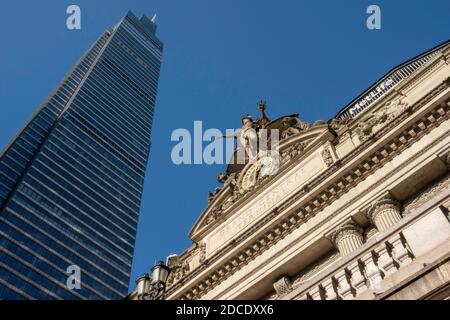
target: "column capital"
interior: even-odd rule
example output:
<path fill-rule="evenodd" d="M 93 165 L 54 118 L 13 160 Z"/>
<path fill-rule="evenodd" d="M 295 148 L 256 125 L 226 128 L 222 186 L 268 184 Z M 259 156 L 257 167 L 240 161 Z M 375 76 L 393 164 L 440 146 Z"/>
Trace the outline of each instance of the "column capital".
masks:
<path fill-rule="evenodd" d="M 337 248 L 340 241 L 344 236 L 349 235 L 357 235 L 362 237 L 363 231 L 363 229 L 352 220 L 350 220 L 341 225 L 336 229 L 331 232 L 328 236 L 328 237 L 334 245 Z"/>
<path fill-rule="evenodd" d="M 401 206 L 399 202 L 393 198 L 391 194 L 387 193 L 386 195 L 381 198 L 377 200 L 365 211 L 366 215 L 372 224 L 376 224 L 375 221 L 376 216 L 382 211 L 388 209 L 393 209 L 399 212 L 400 212 Z"/>

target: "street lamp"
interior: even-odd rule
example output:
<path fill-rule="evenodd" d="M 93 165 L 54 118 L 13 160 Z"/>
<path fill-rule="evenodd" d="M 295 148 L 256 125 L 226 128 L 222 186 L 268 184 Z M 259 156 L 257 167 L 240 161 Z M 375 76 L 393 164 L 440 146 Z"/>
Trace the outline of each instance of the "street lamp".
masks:
<path fill-rule="evenodd" d="M 170 272 L 170 268 L 169 267 L 165 265 L 163 261 L 157 261 L 155 265 L 151 270 L 152 274 L 153 283 L 163 283 L 165 286 L 167 279 Z"/>
<path fill-rule="evenodd" d="M 138 279 L 136 280 L 137 290 L 137 296 L 139 300 L 157 300 L 164 299 L 164 295 L 166 286 L 167 279 L 170 272 L 170 268 L 162 261 L 158 261 L 151 270 L 152 274 L 152 278 L 146 273 Z"/>
<path fill-rule="evenodd" d="M 148 273 L 143 273 L 145 274 L 136 280 L 137 296 L 139 300 L 144 300 L 150 291 L 151 283 L 152 280 Z"/>

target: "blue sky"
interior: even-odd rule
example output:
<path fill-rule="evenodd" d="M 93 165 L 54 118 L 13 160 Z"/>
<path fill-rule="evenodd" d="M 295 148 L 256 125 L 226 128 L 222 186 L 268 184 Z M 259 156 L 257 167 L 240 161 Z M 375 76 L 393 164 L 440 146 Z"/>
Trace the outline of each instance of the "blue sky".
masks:
<path fill-rule="evenodd" d="M 165 258 L 168 254 L 181 252 L 192 243 L 186 235 L 207 204 L 207 192 L 217 187 L 216 175 L 225 169 L 223 165 L 173 165 L 170 156 L 174 143 L 170 141 L 171 132 L 177 128 L 193 129 L 194 120 L 203 120 L 203 128 L 236 128 L 240 126 L 240 118 L 247 113 L 257 114 L 256 102 L 262 98 L 268 102 L 268 115 L 274 118 L 285 114 L 300 113 L 301 118 L 310 122 L 320 119 L 327 120 L 392 67 L 450 38 L 450 0 L 409 1 L 404 0 L 386 1 L 344 0 L 337 1 L 261 0 L 108 0 L 0 1 L 0 33 L 2 46 L 0 52 L 0 150 L 4 147 L 83 53 L 107 27 L 113 25 L 130 9 L 136 14 L 158 15 L 158 35 L 165 45 L 152 139 L 152 147 L 146 180 L 131 281 L 150 268 L 156 260 Z M 71 4 L 80 5 L 82 13 L 82 30 L 70 31 L 65 28 L 66 8 Z M 382 15 L 382 30 L 369 31 L 366 27 L 366 8 L 372 4 L 380 5 Z"/>

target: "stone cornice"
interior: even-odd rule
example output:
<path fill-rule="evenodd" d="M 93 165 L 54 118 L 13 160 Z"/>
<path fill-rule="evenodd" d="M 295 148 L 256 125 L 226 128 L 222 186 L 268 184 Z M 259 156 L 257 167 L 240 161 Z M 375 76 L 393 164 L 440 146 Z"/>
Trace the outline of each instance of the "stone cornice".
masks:
<path fill-rule="evenodd" d="M 208 272 L 208 277 L 201 280 L 194 287 L 188 286 L 191 293 L 183 296 L 185 298 L 198 298 L 222 280 L 237 270 L 244 264 L 286 235 L 310 218 L 324 206 L 328 205 L 343 193 L 379 167 L 387 160 L 393 157 L 433 128 L 439 125 L 443 120 L 448 118 L 449 107 L 438 105 L 411 124 L 404 131 L 400 132 L 389 140 L 381 147 L 371 153 L 364 159 L 360 159 L 359 163 L 346 171 L 341 173 L 340 177 L 328 185 L 321 188 L 322 192 L 317 192 L 313 199 L 298 208 L 279 223 L 275 225 L 262 236 L 251 243 L 221 265 Z M 411 111 L 400 116 L 385 128 L 376 133 L 374 138 L 363 143 L 339 162 L 335 164 L 311 183 L 309 190 L 318 185 L 326 178 L 342 169 L 370 145 L 374 145 L 383 136 L 388 132 L 410 117 L 410 113 L 414 112 L 448 88 L 448 80 L 439 86 L 410 109 Z M 277 216 L 308 192 L 304 190 L 294 196 L 252 228 L 239 237 L 209 260 L 189 274 L 184 279 L 177 283 L 168 290 L 168 296 L 174 293 L 186 283 L 198 275 L 210 265 L 217 262 L 221 256 L 224 256 L 258 229 Z M 172 298 L 182 298 L 178 293 Z"/>

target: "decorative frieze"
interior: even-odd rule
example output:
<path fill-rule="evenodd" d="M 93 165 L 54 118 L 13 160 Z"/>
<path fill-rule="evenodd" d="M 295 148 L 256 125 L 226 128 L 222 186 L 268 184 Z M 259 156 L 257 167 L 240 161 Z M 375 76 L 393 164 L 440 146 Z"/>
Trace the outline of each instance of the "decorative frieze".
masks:
<path fill-rule="evenodd" d="M 392 121 L 406 110 L 408 109 L 408 104 L 400 99 L 396 101 L 391 101 L 387 103 L 379 110 L 365 120 L 358 124 L 357 133 L 361 141 L 365 141 L 370 138 L 373 134 L 377 132 L 384 126 L 388 123 Z"/>

